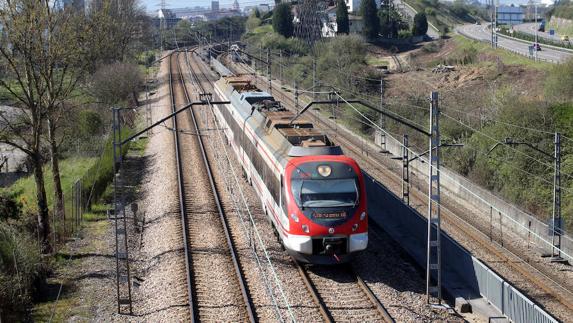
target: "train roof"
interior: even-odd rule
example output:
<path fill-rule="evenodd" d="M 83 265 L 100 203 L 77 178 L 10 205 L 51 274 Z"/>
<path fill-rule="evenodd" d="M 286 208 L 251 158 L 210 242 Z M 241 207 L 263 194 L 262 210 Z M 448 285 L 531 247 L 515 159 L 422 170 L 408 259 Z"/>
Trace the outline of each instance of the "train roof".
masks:
<path fill-rule="evenodd" d="M 223 87 L 227 88 L 226 92 L 234 106 L 254 129 L 258 136 L 262 138 L 273 150 L 286 159 L 292 157 L 314 155 L 343 155 L 340 147 L 330 140 L 327 134 L 320 129 L 315 128 L 311 120 L 302 115 L 295 119 L 296 114 L 288 110 L 269 93 L 262 91 L 252 84 L 250 76 L 241 75 L 237 76 L 226 77 L 219 81 Z"/>

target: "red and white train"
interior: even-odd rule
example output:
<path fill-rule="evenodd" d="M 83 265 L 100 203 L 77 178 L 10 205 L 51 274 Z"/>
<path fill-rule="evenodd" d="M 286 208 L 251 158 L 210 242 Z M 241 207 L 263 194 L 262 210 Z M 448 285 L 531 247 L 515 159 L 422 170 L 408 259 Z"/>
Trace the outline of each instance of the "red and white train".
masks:
<path fill-rule="evenodd" d="M 214 88 L 221 99 L 231 101 L 230 105 L 221 105 L 215 108 L 215 113 L 249 180 L 259 195 L 265 212 L 272 222 L 286 251 L 299 261 L 320 264 L 330 264 L 348 261 L 353 254 L 366 249 L 368 242 L 368 221 L 364 180 L 361 170 L 354 160 L 344 155 L 341 148 L 330 141 L 327 135 L 315 128 L 309 120 L 302 117 L 294 119 L 295 114 L 287 110 L 270 95 L 253 86 L 248 76 L 221 77 L 216 83 Z"/>

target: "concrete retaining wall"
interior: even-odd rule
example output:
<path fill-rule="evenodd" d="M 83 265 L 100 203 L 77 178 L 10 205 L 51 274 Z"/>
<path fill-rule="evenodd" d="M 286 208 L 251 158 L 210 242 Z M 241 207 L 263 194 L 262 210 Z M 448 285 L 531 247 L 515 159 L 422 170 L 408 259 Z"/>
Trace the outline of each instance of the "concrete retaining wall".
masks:
<path fill-rule="evenodd" d="M 441 166 L 441 173 L 440 180 L 442 191 L 448 196 L 456 200 L 464 206 L 478 211 L 488 219 L 492 211 L 494 220 L 499 226 L 499 215 L 501 211 L 503 229 L 509 228 L 514 232 L 524 239 L 530 239 L 538 248 L 538 253 L 545 253 L 551 251 L 551 237 L 549 233 L 548 225 L 542 222 L 530 214 L 505 201 L 479 186 L 473 183 L 456 173 Z M 417 160 L 410 163 L 410 167 L 420 179 L 427 183 L 428 165 Z M 388 137 L 386 141 L 386 149 L 395 156 L 401 156 L 401 145 L 395 140 Z M 566 235 L 562 237 L 562 250 L 569 256 L 573 255 L 573 241 L 570 236 Z M 530 237 L 528 233 L 530 229 L 532 233 Z M 570 257 L 569 261 L 573 261 Z"/>
<path fill-rule="evenodd" d="M 441 245 L 442 255 L 442 281 L 448 295 L 452 298 L 462 297 L 471 303 L 483 302 L 482 297 L 493 306 L 479 307 L 474 310 L 487 317 L 497 317 L 504 315 L 514 322 L 523 323 L 527 322 L 556 323 L 554 318 L 522 294 L 455 241 L 446 234 L 442 233 Z M 367 175 L 366 180 L 369 220 L 378 224 L 394 239 L 400 244 L 421 267 L 425 267 L 426 263 L 427 223 L 426 219 L 415 210 L 402 203 L 401 199 L 396 196 L 379 183 Z"/>

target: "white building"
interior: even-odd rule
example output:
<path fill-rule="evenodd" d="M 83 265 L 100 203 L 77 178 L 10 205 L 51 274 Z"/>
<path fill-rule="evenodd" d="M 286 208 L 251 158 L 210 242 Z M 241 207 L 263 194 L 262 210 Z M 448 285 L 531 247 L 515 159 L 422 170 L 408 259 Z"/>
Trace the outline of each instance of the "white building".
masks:
<path fill-rule="evenodd" d="M 347 7 L 349 13 L 357 13 L 360 11 L 361 1 L 362 0 L 345 0 Z M 377 0 L 375 1 L 377 9 L 379 9 L 381 5 L 381 1 L 379 0 Z"/>

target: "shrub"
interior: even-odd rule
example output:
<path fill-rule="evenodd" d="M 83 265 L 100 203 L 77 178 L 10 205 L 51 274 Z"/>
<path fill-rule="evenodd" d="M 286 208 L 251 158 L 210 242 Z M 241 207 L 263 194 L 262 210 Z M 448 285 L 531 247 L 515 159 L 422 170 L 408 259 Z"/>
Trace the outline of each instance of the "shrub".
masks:
<path fill-rule="evenodd" d="M 246 22 L 246 27 L 247 31 L 251 32 L 252 31 L 256 28 L 260 26 L 262 22 L 261 19 L 254 16 L 250 16 Z"/>
<path fill-rule="evenodd" d="M 22 204 L 14 199 L 14 198 L 5 192 L 0 192 L 0 221 L 10 219 L 17 219 L 20 215 L 22 208 Z"/>
<path fill-rule="evenodd" d="M 103 127 L 103 122 L 101 116 L 97 112 L 90 110 L 82 110 L 78 115 L 77 125 L 78 135 L 83 139 L 88 139 L 94 136 L 102 133 Z"/>
<path fill-rule="evenodd" d="M 2 308 L 2 316 L 9 317 L 21 312 L 31 304 L 34 293 L 34 287 L 36 282 L 45 272 L 45 267 L 41 264 L 40 250 L 39 246 L 29 234 L 5 222 L 0 222 L 0 308 Z"/>

